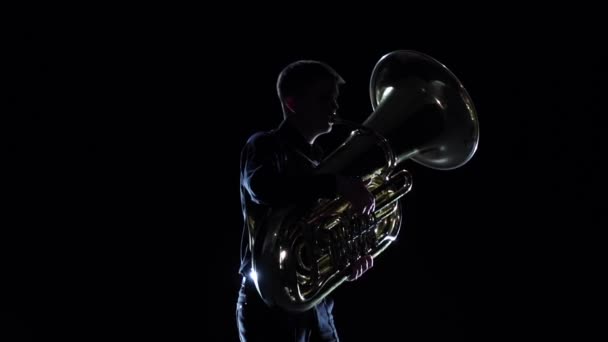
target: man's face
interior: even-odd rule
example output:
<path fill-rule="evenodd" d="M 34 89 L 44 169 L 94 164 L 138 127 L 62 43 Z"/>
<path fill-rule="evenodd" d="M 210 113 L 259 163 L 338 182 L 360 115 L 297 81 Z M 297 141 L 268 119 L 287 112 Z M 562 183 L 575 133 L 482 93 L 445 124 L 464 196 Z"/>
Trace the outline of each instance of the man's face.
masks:
<path fill-rule="evenodd" d="M 332 80 L 325 80 L 317 83 L 300 97 L 297 101 L 297 112 L 301 113 L 307 120 L 310 126 L 321 133 L 325 133 L 330 132 L 339 106 L 337 102 L 339 94 L 338 84 Z"/>

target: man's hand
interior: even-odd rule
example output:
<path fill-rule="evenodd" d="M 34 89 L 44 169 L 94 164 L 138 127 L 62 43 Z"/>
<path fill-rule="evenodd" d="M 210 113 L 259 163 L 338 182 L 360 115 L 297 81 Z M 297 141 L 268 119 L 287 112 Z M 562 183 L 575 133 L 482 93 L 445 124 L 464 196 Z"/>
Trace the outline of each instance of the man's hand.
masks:
<path fill-rule="evenodd" d="M 347 281 L 354 281 L 361 277 L 365 272 L 373 267 L 373 256 L 369 255 L 366 255 L 355 262 L 351 267 L 352 272 L 347 279 Z"/>
<path fill-rule="evenodd" d="M 337 192 L 346 200 L 350 202 L 353 214 L 368 215 L 374 214 L 375 206 L 375 198 L 360 179 L 352 177 L 337 176 Z M 370 255 L 366 255 L 357 260 L 351 267 L 351 273 L 347 279 L 347 281 L 353 281 L 359 278 L 369 269 L 373 267 L 373 257 Z"/>
<path fill-rule="evenodd" d="M 355 214 L 360 214 L 371 215 L 375 209 L 375 198 L 360 179 L 352 177 L 337 176 L 337 192 L 348 201 L 349 201 Z"/>

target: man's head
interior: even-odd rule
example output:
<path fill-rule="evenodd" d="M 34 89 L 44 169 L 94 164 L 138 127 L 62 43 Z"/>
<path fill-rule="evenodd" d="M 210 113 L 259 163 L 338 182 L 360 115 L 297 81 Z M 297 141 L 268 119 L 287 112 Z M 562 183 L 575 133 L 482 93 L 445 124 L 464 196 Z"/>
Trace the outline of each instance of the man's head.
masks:
<path fill-rule="evenodd" d="M 297 116 L 307 123 L 308 128 L 320 134 L 331 131 L 331 121 L 338 108 L 337 100 L 339 93 L 339 86 L 345 83 L 343 79 L 333 68 L 322 62 L 311 60 L 301 60 L 292 63 L 285 67 L 279 75 L 277 82 L 277 92 L 283 108 L 284 117 Z"/>

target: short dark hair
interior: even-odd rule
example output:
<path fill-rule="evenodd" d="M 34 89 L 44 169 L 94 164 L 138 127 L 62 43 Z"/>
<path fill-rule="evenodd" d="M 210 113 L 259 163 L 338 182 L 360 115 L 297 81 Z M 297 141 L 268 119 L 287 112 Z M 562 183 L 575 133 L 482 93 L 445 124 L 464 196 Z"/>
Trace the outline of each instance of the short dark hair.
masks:
<path fill-rule="evenodd" d="M 278 96 L 281 101 L 288 96 L 296 95 L 316 82 L 320 80 L 332 80 L 338 84 L 345 84 L 344 80 L 334 69 L 324 62 L 313 60 L 301 60 L 290 63 L 280 73 L 278 77 L 276 86 Z"/>

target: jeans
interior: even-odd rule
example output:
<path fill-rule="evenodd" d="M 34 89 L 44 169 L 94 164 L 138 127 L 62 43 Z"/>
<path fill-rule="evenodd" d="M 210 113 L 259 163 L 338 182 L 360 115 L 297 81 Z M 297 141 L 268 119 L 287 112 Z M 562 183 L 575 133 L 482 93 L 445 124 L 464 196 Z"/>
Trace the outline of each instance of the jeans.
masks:
<path fill-rule="evenodd" d="M 277 308 L 269 308 L 259 296 L 252 280 L 245 276 L 238 295 L 236 311 L 237 325 L 239 336 L 241 342 L 265 341 L 290 341 L 297 342 L 330 341 L 335 342 L 339 341 L 332 313 L 333 305 L 333 300 L 327 297 L 322 300 L 317 306 L 303 313 L 290 313 Z"/>

